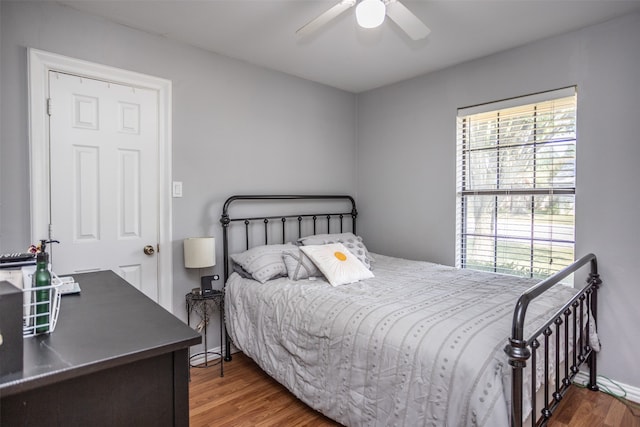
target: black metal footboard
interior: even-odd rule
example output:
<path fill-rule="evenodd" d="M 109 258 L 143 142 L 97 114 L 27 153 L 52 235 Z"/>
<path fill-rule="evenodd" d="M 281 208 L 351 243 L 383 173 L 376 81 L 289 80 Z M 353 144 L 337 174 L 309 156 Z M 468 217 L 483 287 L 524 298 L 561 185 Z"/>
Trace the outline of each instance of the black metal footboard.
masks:
<path fill-rule="evenodd" d="M 596 383 L 597 368 L 595 351 L 590 344 L 589 338 L 590 318 L 595 322 L 597 314 L 597 292 L 601 282 L 598 273 L 596 256 L 590 253 L 554 275 L 531 288 L 521 295 L 514 310 L 511 339 L 504 350 L 509 357 L 509 363 L 512 367 L 512 384 L 511 425 L 519 427 L 523 424 L 524 374 L 530 358 L 531 388 L 531 426 L 545 425 L 554 410 L 560 402 L 578 371 L 580 366 L 586 361 L 589 367 L 589 380 L 588 387 L 592 390 L 598 390 Z M 569 301 L 544 325 L 525 339 L 524 334 L 524 323 L 527 308 L 530 302 L 586 264 L 590 264 L 590 272 L 585 285 L 577 295 Z M 536 401 L 536 374 L 539 362 L 544 364 L 544 380 L 543 386 L 544 400 L 543 407 L 538 409 Z M 550 364 L 555 364 L 554 385 L 549 382 Z M 564 369 L 560 368 L 564 360 Z"/>

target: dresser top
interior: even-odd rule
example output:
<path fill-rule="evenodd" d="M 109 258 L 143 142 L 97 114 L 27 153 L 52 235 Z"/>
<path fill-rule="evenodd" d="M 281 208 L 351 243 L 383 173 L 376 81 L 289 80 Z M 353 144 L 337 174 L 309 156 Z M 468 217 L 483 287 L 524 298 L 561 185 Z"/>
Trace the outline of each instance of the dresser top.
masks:
<path fill-rule="evenodd" d="M 0 377 L 0 395 L 5 396 L 52 384 L 82 375 L 175 351 L 201 342 L 201 336 L 177 318 L 111 271 L 73 274 L 81 289 L 81 294 L 62 296 L 57 328 L 52 333 L 24 339 L 24 364 L 22 372 Z"/>

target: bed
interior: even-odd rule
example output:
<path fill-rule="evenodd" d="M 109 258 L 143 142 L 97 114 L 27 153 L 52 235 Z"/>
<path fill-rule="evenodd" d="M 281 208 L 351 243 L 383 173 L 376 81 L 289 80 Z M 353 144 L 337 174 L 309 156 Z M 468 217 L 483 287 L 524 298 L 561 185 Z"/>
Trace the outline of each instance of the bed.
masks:
<path fill-rule="evenodd" d="M 305 403 L 342 424 L 350 426 L 390 425 L 407 426 L 498 426 L 545 425 L 583 363 L 588 366 L 590 388 L 597 391 L 595 351 L 599 346 L 595 332 L 599 279 L 595 255 L 589 254 L 550 278 L 538 283 L 524 279 L 372 254 L 356 232 L 357 209 L 351 196 L 277 196 L 232 196 L 225 202 L 222 215 L 225 281 L 226 362 L 231 360 L 231 342 Z M 336 248 L 357 259 L 363 279 L 333 287 L 335 275 L 331 270 L 312 271 L 302 260 L 322 266 L 321 254 L 336 253 Z M 557 283 L 589 266 L 584 285 L 578 289 Z M 318 211 L 291 213 L 310 206 Z M 318 203 L 327 203 L 332 210 L 324 210 Z M 259 266 L 256 259 L 271 260 Z M 255 216 L 257 210 L 267 214 Z"/>

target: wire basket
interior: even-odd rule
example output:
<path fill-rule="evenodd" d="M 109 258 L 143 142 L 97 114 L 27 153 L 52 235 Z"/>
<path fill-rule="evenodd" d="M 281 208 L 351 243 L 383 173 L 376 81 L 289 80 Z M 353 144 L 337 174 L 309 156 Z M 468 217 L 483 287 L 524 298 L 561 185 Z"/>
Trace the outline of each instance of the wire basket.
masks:
<path fill-rule="evenodd" d="M 61 294 L 59 289 L 63 282 L 54 274 L 52 274 L 52 285 L 34 288 L 23 288 L 23 305 L 24 309 L 23 318 L 23 337 L 28 337 L 53 332 L 56 325 L 60 308 L 60 300 Z"/>

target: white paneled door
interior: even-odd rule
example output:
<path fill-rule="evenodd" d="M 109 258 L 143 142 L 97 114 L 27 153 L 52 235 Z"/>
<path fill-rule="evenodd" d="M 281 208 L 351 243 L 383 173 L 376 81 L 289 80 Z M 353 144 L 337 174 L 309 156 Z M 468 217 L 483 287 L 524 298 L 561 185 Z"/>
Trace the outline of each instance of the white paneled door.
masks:
<path fill-rule="evenodd" d="M 50 105 L 50 180 L 52 237 L 61 243 L 52 247 L 52 263 L 55 273 L 62 274 L 111 269 L 155 301 L 158 301 L 157 272 L 158 220 L 159 216 L 158 195 L 158 91 L 132 87 L 51 71 L 49 75 Z"/>

